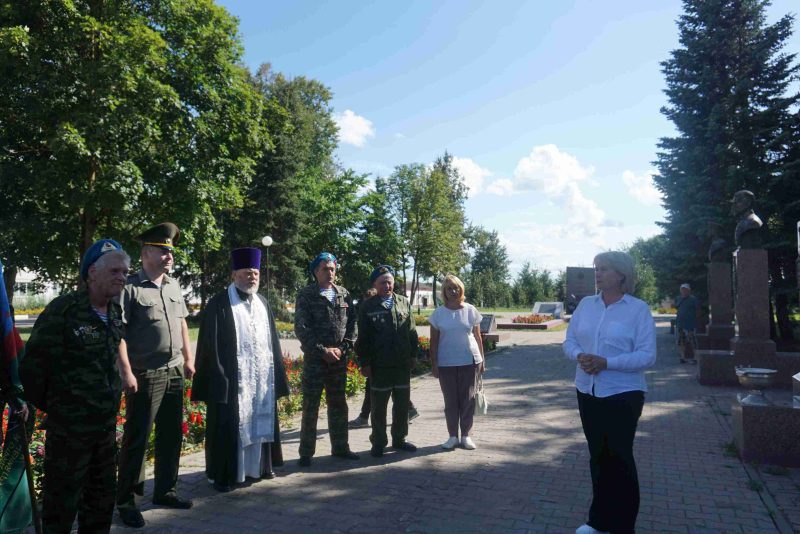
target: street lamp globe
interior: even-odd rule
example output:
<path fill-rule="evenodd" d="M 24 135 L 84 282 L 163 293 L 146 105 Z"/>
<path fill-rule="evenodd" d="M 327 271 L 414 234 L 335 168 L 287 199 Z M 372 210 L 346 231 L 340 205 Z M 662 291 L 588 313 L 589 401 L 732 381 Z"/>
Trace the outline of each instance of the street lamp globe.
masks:
<path fill-rule="evenodd" d="M 273 243 L 273 239 L 269 236 L 267 235 L 262 238 L 262 245 L 266 247 L 270 247 Z"/>

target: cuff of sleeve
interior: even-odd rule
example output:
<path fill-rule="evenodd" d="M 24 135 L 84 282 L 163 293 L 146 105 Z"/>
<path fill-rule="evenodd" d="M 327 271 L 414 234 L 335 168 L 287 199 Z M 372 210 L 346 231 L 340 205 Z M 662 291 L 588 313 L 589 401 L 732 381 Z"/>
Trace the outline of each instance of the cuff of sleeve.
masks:
<path fill-rule="evenodd" d="M 580 349 L 576 349 L 573 351 L 572 358 L 573 360 L 577 360 L 578 355 L 580 355 L 583 351 Z"/>
<path fill-rule="evenodd" d="M 606 369 L 609 370 L 617 370 L 616 359 L 612 359 L 606 358 Z"/>

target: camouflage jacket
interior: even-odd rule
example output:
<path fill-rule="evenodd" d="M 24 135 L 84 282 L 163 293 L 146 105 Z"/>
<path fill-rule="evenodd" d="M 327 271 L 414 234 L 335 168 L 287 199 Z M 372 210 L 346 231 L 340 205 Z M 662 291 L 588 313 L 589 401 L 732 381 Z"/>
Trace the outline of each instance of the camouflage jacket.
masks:
<path fill-rule="evenodd" d="M 104 323 L 92 309 L 86 289 L 58 297 L 50 303 L 36 321 L 26 348 L 26 354 L 21 364 L 20 376 L 25 392 L 25 398 L 48 415 L 47 428 L 73 433 L 85 433 L 115 430 L 121 394 L 121 382 L 116 365 L 119 344 L 123 333 L 120 305 L 112 301 L 108 305 L 108 326 Z"/>
<path fill-rule="evenodd" d="M 326 347 L 339 347 L 345 355 L 353 346 L 356 335 L 356 317 L 354 305 L 348 292 L 344 287 L 335 285 L 337 296 L 333 304 L 325 297 L 319 293 L 319 287 L 315 282 L 301 289 L 297 295 L 294 319 L 295 334 L 300 341 L 305 358 L 321 358 Z"/>
<path fill-rule="evenodd" d="M 394 294 L 394 302 L 391 310 L 384 308 L 382 299 L 377 295 L 360 304 L 358 318 L 359 337 L 356 343 L 355 348 L 361 366 L 371 366 L 386 368 L 410 366 L 417 354 L 419 342 L 415 325 L 408 299 L 400 295 Z"/>

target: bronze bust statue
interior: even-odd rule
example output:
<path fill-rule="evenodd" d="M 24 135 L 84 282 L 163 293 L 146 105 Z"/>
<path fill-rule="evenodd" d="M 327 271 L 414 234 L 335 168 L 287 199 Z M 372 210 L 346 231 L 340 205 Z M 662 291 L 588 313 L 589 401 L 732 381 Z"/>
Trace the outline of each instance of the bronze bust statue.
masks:
<path fill-rule="evenodd" d="M 735 231 L 735 244 L 741 249 L 758 249 L 762 247 L 762 234 L 761 229 L 763 225 L 762 220 L 753 212 L 753 206 L 755 198 L 753 193 L 747 190 L 740 190 L 734 194 L 732 201 L 732 213 L 737 217 L 738 221 Z"/>
<path fill-rule="evenodd" d="M 716 262 L 729 263 L 731 259 L 730 252 L 728 248 L 728 243 L 722 236 L 722 225 L 715 222 L 709 223 L 709 233 L 712 240 L 711 241 L 708 252 L 708 256 L 709 262 Z"/>

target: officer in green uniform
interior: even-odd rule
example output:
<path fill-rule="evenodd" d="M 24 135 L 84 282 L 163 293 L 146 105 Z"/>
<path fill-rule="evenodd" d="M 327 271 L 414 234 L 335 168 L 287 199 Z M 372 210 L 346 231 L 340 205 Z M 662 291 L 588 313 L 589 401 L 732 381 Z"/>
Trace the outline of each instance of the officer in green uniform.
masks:
<path fill-rule="evenodd" d="M 392 268 L 386 265 L 375 267 L 369 279 L 378 293 L 359 306 L 358 323 L 359 336 L 355 346 L 363 374 L 371 379 L 371 410 L 372 432 L 370 438 L 372 444 L 371 453 L 373 457 L 381 457 L 388 443 L 386 431 L 386 417 L 389 398 L 393 399 L 392 420 L 392 448 L 412 452 L 417 450 L 416 446 L 405 440 L 408 432 L 408 410 L 410 395 L 410 374 L 418 349 L 418 338 L 408 299 L 393 292 L 394 280 Z"/>
<path fill-rule="evenodd" d="M 47 306 L 34 325 L 20 370 L 26 400 L 47 413 L 43 495 L 43 528 L 45 533 L 69 533 L 77 512 L 80 532 L 109 532 L 114 508 L 116 444 L 116 421 L 122 388 L 116 365 L 119 344 L 124 330 L 120 307 L 115 301 L 125 285 L 130 259 L 115 240 L 103 239 L 93 244 L 84 255 L 81 266 L 81 278 L 86 281 L 86 288 L 56 298 Z"/>
<path fill-rule="evenodd" d="M 117 492 L 117 506 L 122 522 L 129 526 L 140 527 L 145 524 L 134 500 L 134 492 L 142 496 L 145 477 L 145 455 L 149 434 L 155 424 L 155 464 L 153 504 L 188 510 L 193 502 L 179 497 L 176 491 L 182 437 L 184 376 L 190 379 L 194 372 L 194 362 L 191 354 L 186 319 L 188 314 L 178 282 L 168 275 L 173 265 L 173 248 L 179 237 L 178 226 L 168 222 L 154 226 L 137 237 L 142 243 L 141 253 L 142 269 L 128 278 L 121 299 L 126 332 L 120 348 L 120 367 L 126 398 L 126 419 L 119 461 Z"/>
<path fill-rule="evenodd" d="M 317 424 L 321 393 L 325 389 L 328 408 L 329 431 L 333 456 L 357 461 L 360 457 L 350 450 L 348 442 L 348 408 L 346 400 L 346 378 L 347 354 L 352 348 L 356 333 L 356 315 L 351 297 L 345 288 L 334 284 L 337 266 L 336 257 L 323 251 L 310 263 L 309 270 L 316 280 L 300 290 L 297 296 L 294 323 L 296 336 L 300 340 L 304 358 L 302 385 L 303 398 L 299 466 L 309 466 L 315 451 L 317 435 Z"/>

